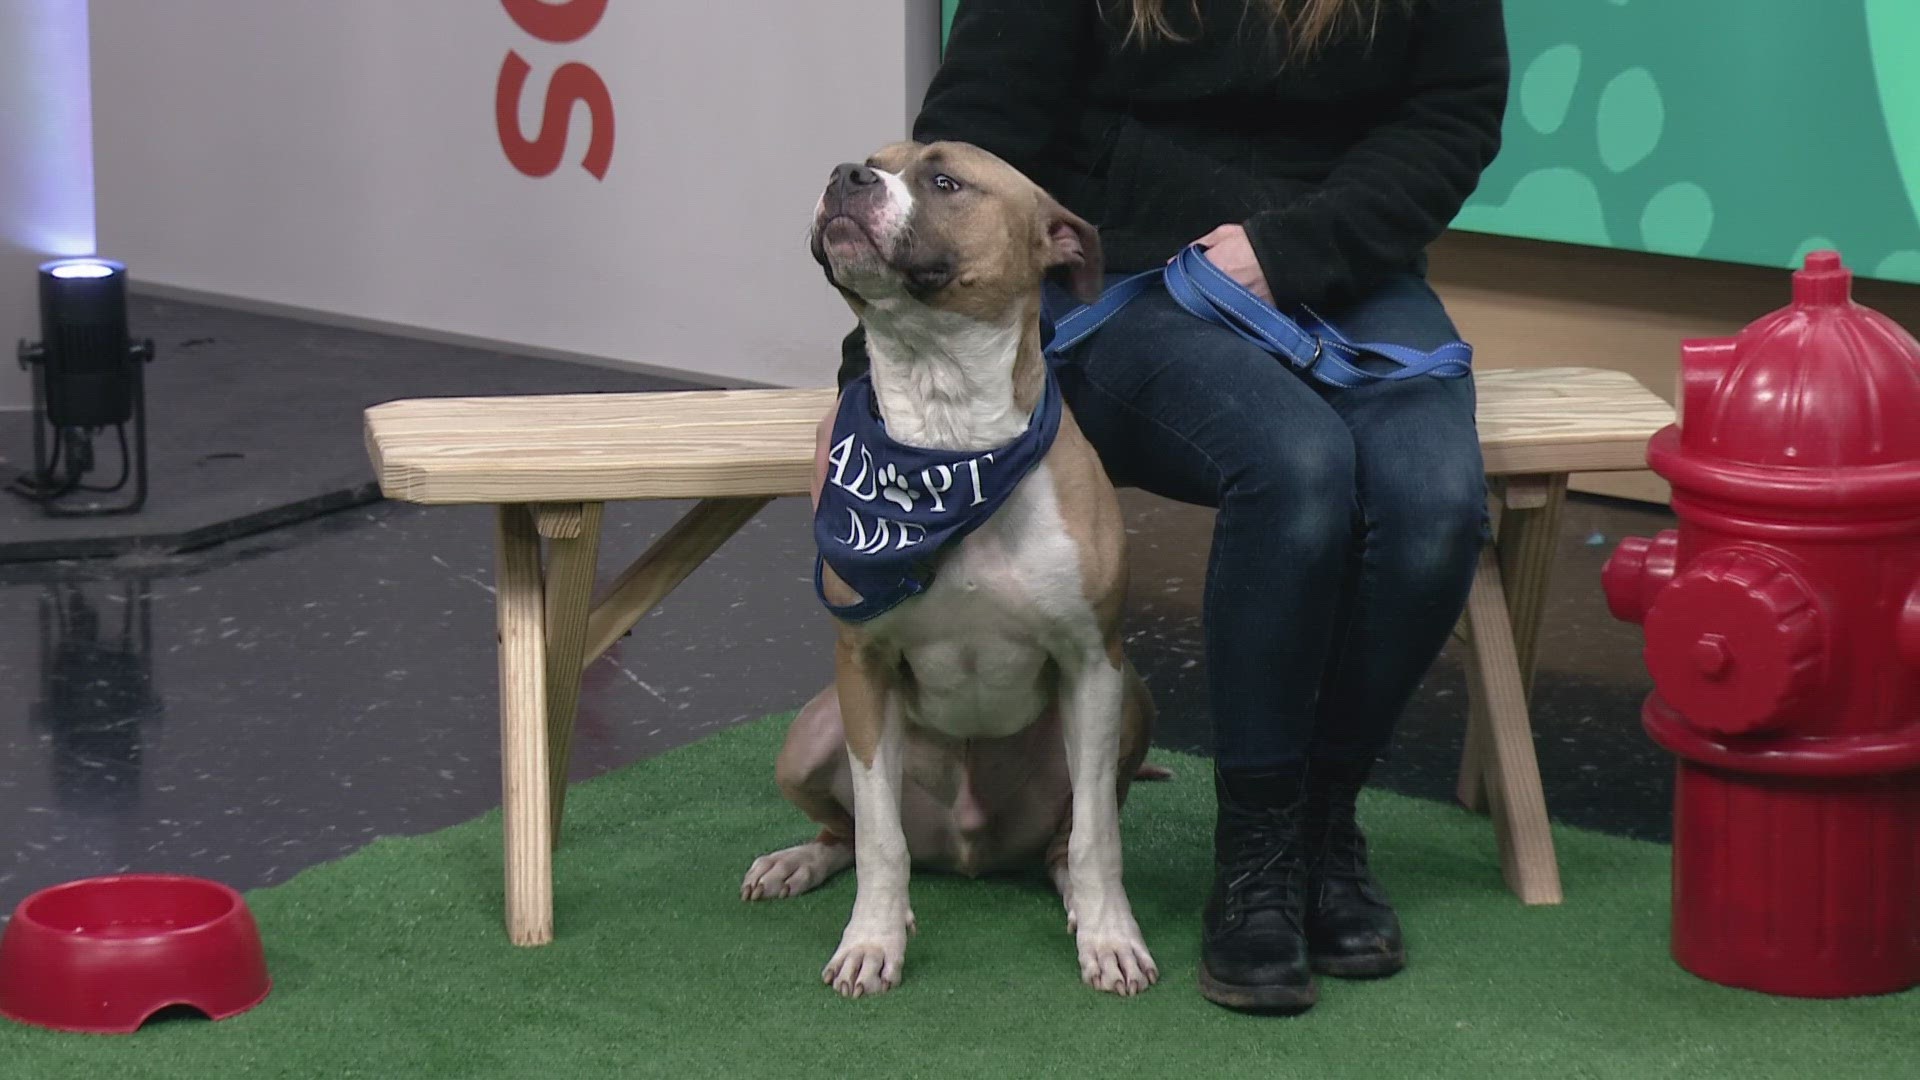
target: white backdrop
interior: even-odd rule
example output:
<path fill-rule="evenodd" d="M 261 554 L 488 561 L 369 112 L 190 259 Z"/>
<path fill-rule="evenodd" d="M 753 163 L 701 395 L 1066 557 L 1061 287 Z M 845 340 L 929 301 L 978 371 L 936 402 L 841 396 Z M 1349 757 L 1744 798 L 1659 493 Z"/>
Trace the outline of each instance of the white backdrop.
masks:
<path fill-rule="evenodd" d="M 94 129 L 100 247 L 143 282 L 519 345 L 782 386 L 829 383 L 850 316 L 804 250 L 806 219 L 831 167 L 903 134 L 938 53 L 938 0 L 570 0 L 394 0 L 92 0 Z M 528 139 L 540 134 L 550 78 L 565 64 L 585 64 L 554 85 L 605 88 L 613 119 L 611 157 L 602 180 L 583 168 L 596 123 L 587 104 L 574 103 L 564 157 L 549 176 L 528 176 L 511 165 L 495 120 L 496 88 L 510 51 L 530 66 L 514 119 Z M 605 3 L 604 15 L 576 42 L 542 42 L 514 21 L 509 6 L 550 17 L 586 14 Z"/>
<path fill-rule="evenodd" d="M 36 266 L 50 257 L 93 254 L 94 230 L 88 116 L 88 32 L 85 0 L 0 0 L 0 410 L 26 408 L 31 398 L 29 377 L 15 363 L 16 339 L 39 337 Z M 22 447 L 0 447 L 0 455 L 25 452 Z"/>

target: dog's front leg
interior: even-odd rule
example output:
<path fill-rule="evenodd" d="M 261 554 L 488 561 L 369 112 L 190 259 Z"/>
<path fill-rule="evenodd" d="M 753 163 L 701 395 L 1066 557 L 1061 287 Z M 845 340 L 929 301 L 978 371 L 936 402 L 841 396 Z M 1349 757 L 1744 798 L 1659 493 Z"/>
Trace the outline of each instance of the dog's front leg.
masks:
<path fill-rule="evenodd" d="M 1068 876 L 1072 914 L 1083 981 L 1096 988 L 1130 997 L 1156 982 L 1159 974 L 1136 923 L 1123 884 L 1117 773 L 1120 759 L 1125 672 L 1112 658 L 1118 650 L 1095 648 L 1061 657 L 1061 710 L 1072 791 L 1072 814 L 1068 850 Z"/>
<path fill-rule="evenodd" d="M 877 671 L 874 658 L 859 646 L 843 642 L 836 650 L 836 665 L 853 787 L 856 899 L 839 947 L 823 971 L 823 979 L 843 995 L 854 997 L 881 993 L 898 985 L 902 974 L 907 939 L 915 927 L 908 894 L 910 856 L 900 816 L 904 729 L 903 702 Z"/>

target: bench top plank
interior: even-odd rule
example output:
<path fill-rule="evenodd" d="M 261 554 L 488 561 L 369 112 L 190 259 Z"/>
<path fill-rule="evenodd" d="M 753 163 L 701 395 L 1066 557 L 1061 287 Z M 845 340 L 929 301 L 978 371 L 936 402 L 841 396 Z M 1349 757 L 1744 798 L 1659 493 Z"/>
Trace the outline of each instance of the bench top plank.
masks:
<path fill-rule="evenodd" d="M 372 407 L 365 413 L 367 445 L 382 491 L 390 499 L 423 504 L 601 501 L 802 495 L 810 485 L 815 424 L 834 403 L 831 388 L 435 398 L 394 401 Z M 1645 467 L 1645 442 L 1674 419 L 1673 409 L 1626 373 L 1589 367 L 1486 371 L 1477 374 L 1478 422 L 1489 475 L 1638 470 Z"/>

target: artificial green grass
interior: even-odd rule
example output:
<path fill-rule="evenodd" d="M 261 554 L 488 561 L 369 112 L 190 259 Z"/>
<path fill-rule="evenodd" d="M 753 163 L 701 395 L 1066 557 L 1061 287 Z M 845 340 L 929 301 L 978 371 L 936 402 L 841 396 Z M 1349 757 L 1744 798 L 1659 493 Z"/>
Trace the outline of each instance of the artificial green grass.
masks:
<path fill-rule="evenodd" d="M 1774 999 L 1706 984 L 1680 971 L 1666 955 L 1666 847 L 1564 829 L 1556 831 L 1567 897 L 1564 907 L 1524 909 L 1502 886 L 1487 821 L 1443 805 L 1370 792 L 1364 808 L 1380 867 L 1409 929 L 1411 968 L 1377 983 L 1326 982 L 1319 1007 L 1299 1018 L 1248 1018 L 1208 1005 L 1194 989 L 1198 913 L 1207 881 L 1211 783 L 1201 761 L 1165 754 L 1176 780 L 1136 786 L 1125 815 L 1127 878 L 1136 913 L 1164 974 L 1156 989 L 1126 1001 L 1082 987 L 1059 903 L 1040 877 L 976 882 L 918 875 L 912 892 L 921 933 L 910 944 L 904 985 L 883 997 L 847 1002 L 818 979 L 850 908 L 852 874 L 799 899 L 748 905 L 736 898 L 740 876 L 755 855 L 811 836 L 812 828 L 777 795 L 771 776 L 783 719 L 734 730 L 575 788 L 557 869 L 557 942 L 543 949 L 513 949 L 502 934 L 498 814 L 423 838 L 390 839 L 252 896 L 277 988 L 254 1012 L 223 1022 L 167 1021 L 128 1038 L 58 1035 L 0 1022 L 0 1076 L 10 1080 L 185 1078 L 460 1078 L 965 1076 L 1493 1078 L 1903 1077 L 1920 1075 L 1920 994 L 1839 1003 Z"/>

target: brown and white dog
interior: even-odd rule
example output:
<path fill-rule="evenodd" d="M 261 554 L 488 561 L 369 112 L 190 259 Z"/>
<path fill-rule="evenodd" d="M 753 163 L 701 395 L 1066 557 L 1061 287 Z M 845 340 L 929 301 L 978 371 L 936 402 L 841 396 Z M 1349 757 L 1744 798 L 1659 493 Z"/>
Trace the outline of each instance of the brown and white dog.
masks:
<path fill-rule="evenodd" d="M 1159 977 L 1123 889 L 1119 809 L 1149 747 L 1152 701 L 1122 650 L 1120 619 L 1126 584 L 1124 529 L 1114 489 L 1069 411 L 1045 456 L 992 517 L 941 555 L 928 591 L 865 623 L 839 622 L 834 683 L 803 708 L 776 764 L 779 787 L 822 828 L 816 840 L 760 857 L 744 876 L 742 896 L 751 900 L 796 896 L 854 864 L 858 881 L 852 916 L 822 977 L 845 996 L 873 995 L 898 985 L 914 920 L 907 891 L 911 863 L 973 876 L 1043 859 L 1063 899 L 1084 982 L 1124 996 L 1142 991 Z M 836 169 L 815 210 L 811 249 L 865 327 L 877 405 L 889 436 L 903 445 L 978 452 L 1005 445 L 1025 431 L 1045 384 L 1038 309 L 1045 275 L 1063 268 L 1084 300 L 1098 294 L 1102 267 L 1096 231 L 999 158 L 971 145 L 900 143 Z M 829 419 L 821 425 L 814 484 L 816 504 L 827 472 Z M 858 598 L 826 567 L 822 590 L 836 606 Z"/>

